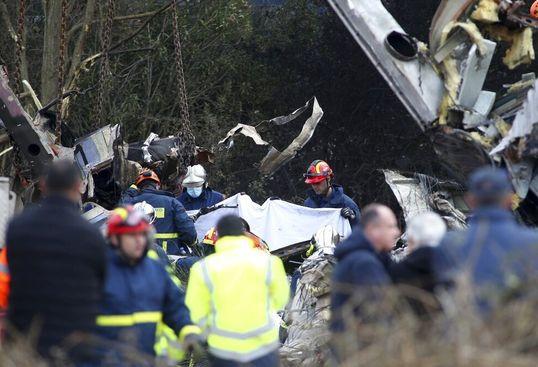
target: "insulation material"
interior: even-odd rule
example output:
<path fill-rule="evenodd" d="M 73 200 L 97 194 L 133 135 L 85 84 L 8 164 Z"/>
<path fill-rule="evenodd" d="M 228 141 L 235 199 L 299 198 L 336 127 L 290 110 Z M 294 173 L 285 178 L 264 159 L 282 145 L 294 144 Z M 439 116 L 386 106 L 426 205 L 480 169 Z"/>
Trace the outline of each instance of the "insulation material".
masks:
<path fill-rule="evenodd" d="M 494 25 L 487 27 L 488 33 L 493 37 L 498 40 L 507 42 L 511 44 L 503 59 L 503 63 L 511 70 L 515 69 L 518 66 L 524 64 L 530 64 L 535 58 L 535 53 L 533 45 L 533 30 L 530 28 L 525 28 L 522 30 L 511 30 L 505 26 Z"/>
<path fill-rule="evenodd" d="M 499 5 L 497 1 L 493 0 L 480 0 L 480 1 L 476 8 L 471 15 L 471 19 L 483 23 L 496 23 L 500 21 L 498 16 L 499 12 Z"/>

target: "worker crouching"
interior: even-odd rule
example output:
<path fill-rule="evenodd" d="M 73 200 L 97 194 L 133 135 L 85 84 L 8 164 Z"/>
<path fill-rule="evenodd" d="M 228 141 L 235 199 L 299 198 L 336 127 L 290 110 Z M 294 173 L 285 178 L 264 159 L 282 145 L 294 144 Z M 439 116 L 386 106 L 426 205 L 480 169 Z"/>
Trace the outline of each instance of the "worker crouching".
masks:
<path fill-rule="evenodd" d="M 215 245 L 215 253 L 196 263 L 191 270 L 185 302 L 191 311 L 191 317 L 194 322 L 203 328 L 208 337 L 209 352 L 213 366 L 278 366 L 278 336 L 279 324 L 276 318 L 276 311 L 284 308 L 289 298 L 289 288 L 282 262 L 279 258 L 254 248 L 249 238 L 244 235 L 244 226 L 240 218 L 235 216 L 225 216 L 217 223 L 218 240 Z"/>
<path fill-rule="evenodd" d="M 126 366 L 151 365 L 155 355 L 154 347 L 157 326 L 161 321 L 172 329 L 183 343 L 186 349 L 199 348 L 199 328 L 191 324 L 189 311 L 185 305 L 183 294 L 159 261 L 147 256 L 151 226 L 148 219 L 139 211 L 130 206 L 115 209 L 109 218 L 107 227 L 109 243 L 107 275 L 101 312 L 97 319 L 98 333 L 102 340 L 97 343 L 104 364 L 115 366 Z"/>

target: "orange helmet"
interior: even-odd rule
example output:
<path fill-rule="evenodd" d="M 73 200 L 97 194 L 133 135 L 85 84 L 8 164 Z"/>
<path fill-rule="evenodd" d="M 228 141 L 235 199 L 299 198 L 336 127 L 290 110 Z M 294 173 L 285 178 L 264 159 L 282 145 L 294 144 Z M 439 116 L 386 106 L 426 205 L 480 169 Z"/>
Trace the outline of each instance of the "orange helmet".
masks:
<path fill-rule="evenodd" d="M 319 183 L 329 178 L 333 178 L 333 172 L 331 168 L 325 161 L 321 160 L 314 160 L 310 165 L 307 170 L 306 174 L 304 175 L 305 179 L 305 183 L 310 184 L 314 184 Z"/>
<path fill-rule="evenodd" d="M 159 178 L 155 172 L 151 170 L 145 170 L 140 173 L 135 182 L 136 187 L 137 186 L 141 183 L 146 180 L 151 180 L 159 184 L 160 186 L 161 182 Z"/>
<path fill-rule="evenodd" d="M 135 233 L 145 233 L 150 232 L 151 226 L 147 217 L 143 213 L 138 210 L 134 209 L 134 207 L 129 205 L 124 207 L 119 207 L 113 210 L 110 215 L 107 224 L 107 233 L 109 236 L 114 235 L 119 235 Z"/>
<path fill-rule="evenodd" d="M 218 235 L 215 227 L 212 227 L 205 235 L 202 241 L 203 244 L 214 246 L 218 239 Z"/>
<path fill-rule="evenodd" d="M 538 19 L 538 0 L 536 0 L 531 6 L 530 10 L 530 14 L 532 18 Z"/>

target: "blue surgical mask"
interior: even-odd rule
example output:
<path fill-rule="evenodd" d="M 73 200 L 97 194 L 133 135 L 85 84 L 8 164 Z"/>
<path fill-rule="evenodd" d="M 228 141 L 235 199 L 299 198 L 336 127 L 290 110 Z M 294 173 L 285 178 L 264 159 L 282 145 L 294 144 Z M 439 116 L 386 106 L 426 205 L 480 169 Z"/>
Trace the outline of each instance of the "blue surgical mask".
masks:
<path fill-rule="evenodd" d="M 198 187 L 194 188 L 187 188 L 187 194 L 193 198 L 197 198 L 202 194 L 203 188 L 201 187 Z"/>

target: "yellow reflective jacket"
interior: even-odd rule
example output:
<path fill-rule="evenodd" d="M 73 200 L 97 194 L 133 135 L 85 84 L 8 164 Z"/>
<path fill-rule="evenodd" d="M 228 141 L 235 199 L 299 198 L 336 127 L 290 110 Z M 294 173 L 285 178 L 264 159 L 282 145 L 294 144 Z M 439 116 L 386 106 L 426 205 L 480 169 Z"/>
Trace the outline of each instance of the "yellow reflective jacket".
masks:
<path fill-rule="evenodd" d="M 251 240 L 243 236 L 236 237 L 228 236 L 218 240 L 215 246 L 217 252 L 194 264 L 190 272 L 185 302 L 190 310 L 192 321 L 200 326 L 208 336 L 209 352 L 217 357 L 240 362 L 248 362 L 261 357 L 277 349 L 279 344 L 278 337 L 279 324 L 276 320 L 276 311 L 284 308 L 289 298 L 289 287 L 282 262 L 279 258 L 253 248 Z"/>

